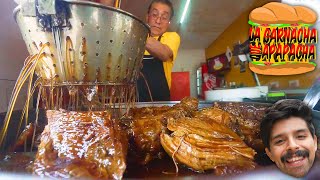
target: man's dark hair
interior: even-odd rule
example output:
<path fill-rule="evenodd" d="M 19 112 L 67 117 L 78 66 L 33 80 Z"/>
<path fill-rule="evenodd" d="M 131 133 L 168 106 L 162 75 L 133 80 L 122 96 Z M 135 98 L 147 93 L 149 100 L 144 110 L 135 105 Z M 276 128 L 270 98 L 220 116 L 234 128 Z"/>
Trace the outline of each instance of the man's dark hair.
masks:
<path fill-rule="evenodd" d="M 172 3 L 168 0 L 153 0 L 149 6 L 148 9 L 148 14 L 150 12 L 151 8 L 154 3 L 161 3 L 166 5 L 170 7 L 171 12 L 170 13 L 170 18 L 171 20 L 174 15 L 174 11 Z"/>
<path fill-rule="evenodd" d="M 300 100 L 294 99 L 285 99 L 277 102 L 274 105 L 267 109 L 260 125 L 260 132 L 261 136 L 264 146 L 268 148 L 270 151 L 270 138 L 272 129 L 274 124 L 279 121 L 290 118 L 291 117 L 298 117 L 302 119 L 306 122 L 308 128 L 313 138 L 315 134 L 315 129 L 313 124 L 312 121 L 312 110 L 304 103 Z"/>

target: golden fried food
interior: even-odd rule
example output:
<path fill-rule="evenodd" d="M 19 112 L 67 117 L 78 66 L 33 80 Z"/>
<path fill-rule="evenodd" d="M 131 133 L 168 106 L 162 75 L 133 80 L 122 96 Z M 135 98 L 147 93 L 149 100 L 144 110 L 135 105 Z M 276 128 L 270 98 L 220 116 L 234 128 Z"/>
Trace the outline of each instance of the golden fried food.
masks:
<path fill-rule="evenodd" d="M 231 126 L 227 126 L 232 129 L 244 140 L 246 144 L 254 149 L 259 152 L 264 152 L 264 146 L 261 139 L 260 134 L 260 122 L 264 114 L 266 109 L 270 105 L 266 104 L 253 103 L 231 102 L 227 103 L 223 102 L 216 102 L 214 105 L 215 108 L 218 108 L 230 114 L 231 122 L 232 120 Z"/>
<path fill-rule="evenodd" d="M 132 158 L 140 164 L 147 164 L 152 160 L 158 158 L 162 158 L 165 153 L 162 148 L 160 141 L 160 134 L 167 131 L 167 120 L 171 118 L 178 119 L 178 118 L 187 117 L 191 116 L 198 108 L 198 100 L 194 98 L 184 98 L 180 103 L 176 104 L 172 107 L 167 106 L 157 107 L 152 107 L 134 108 L 130 113 L 133 117 L 129 130 L 131 131 L 131 138 L 133 143 L 131 145 L 132 151 L 129 152 Z"/>
<path fill-rule="evenodd" d="M 181 118 L 179 119 L 169 119 L 167 126 L 172 133 L 170 134 L 166 133 L 162 133 L 160 138 L 161 144 L 165 150 L 174 160 L 187 166 L 197 171 L 203 171 L 211 169 L 215 169 L 218 167 L 225 166 L 236 167 L 238 173 L 244 170 L 254 169 L 255 163 L 253 162 L 255 151 L 246 145 L 237 134 L 230 129 L 216 122 L 208 123 L 202 119 L 194 118 Z M 227 171 L 218 171 L 222 173 Z"/>
<path fill-rule="evenodd" d="M 41 142 L 32 168 L 33 172 L 38 175 L 57 178 L 70 178 L 74 177 L 89 178 L 102 178 L 121 179 L 126 167 L 126 158 L 128 142 L 125 134 L 122 133 L 120 128 L 116 121 L 111 120 L 109 113 L 103 111 L 85 112 L 77 112 L 51 111 L 47 111 L 48 124 L 42 134 Z"/>
<path fill-rule="evenodd" d="M 234 118 L 233 120 L 230 113 L 227 112 L 215 107 L 208 107 L 210 108 L 205 108 L 200 110 L 200 111 L 195 112 L 194 115 L 195 118 L 199 118 L 204 120 L 208 122 L 209 123 L 213 121 L 224 125 L 230 128 L 232 126 Z"/>
<path fill-rule="evenodd" d="M 28 142 L 32 141 L 32 137 L 35 129 L 35 125 L 33 123 L 29 123 L 21 133 L 15 143 L 10 149 L 10 151 L 19 151 L 19 150 L 24 148 L 24 144 Z"/>

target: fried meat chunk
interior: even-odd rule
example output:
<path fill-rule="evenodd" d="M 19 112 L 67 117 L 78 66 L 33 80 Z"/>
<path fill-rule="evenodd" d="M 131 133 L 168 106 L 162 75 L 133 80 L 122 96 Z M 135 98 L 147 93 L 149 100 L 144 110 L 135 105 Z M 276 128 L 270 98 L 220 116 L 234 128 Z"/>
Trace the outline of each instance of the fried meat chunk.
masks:
<path fill-rule="evenodd" d="M 227 127 L 221 124 L 214 122 L 209 123 L 202 119 L 194 118 L 181 118 L 179 119 L 169 119 L 167 126 L 171 133 L 162 133 L 160 138 L 161 140 L 161 144 L 165 150 L 173 159 L 179 163 L 186 165 L 196 171 L 203 171 L 211 169 L 215 169 L 217 174 L 222 174 L 228 172 L 225 170 L 221 170 L 221 167 L 229 167 L 236 170 L 232 172 L 241 172 L 255 168 L 254 157 L 256 153 L 253 149 L 247 146 L 237 134 Z"/>
<path fill-rule="evenodd" d="M 104 111 L 83 112 L 63 111 L 47 111 L 48 124 L 42 134 L 41 141 L 32 169 L 35 174 L 42 176 L 58 178 L 70 178 L 74 177 L 79 178 L 104 178 L 121 179 L 126 167 L 126 158 L 128 142 L 126 134 L 122 132 L 120 127 L 115 120 L 112 120 L 109 113 Z"/>

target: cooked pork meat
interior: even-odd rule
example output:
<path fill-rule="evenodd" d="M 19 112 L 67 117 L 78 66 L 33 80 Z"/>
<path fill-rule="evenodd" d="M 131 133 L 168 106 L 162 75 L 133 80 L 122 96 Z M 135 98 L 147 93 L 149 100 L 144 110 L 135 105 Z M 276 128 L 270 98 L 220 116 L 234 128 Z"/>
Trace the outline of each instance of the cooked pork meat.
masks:
<path fill-rule="evenodd" d="M 197 111 L 194 115 L 195 118 L 199 118 L 208 123 L 212 123 L 213 122 L 221 124 L 231 129 L 243 140 L 245 139 L 245 137 L 242 133 L 240 127 L 240 126 L 237 122 L 237 118 L 233 115 L 225 111 L 215 107 L 208 107 L 210 108 L 206 108 L 199 110 L 201 111 Z"/>
<path fill-rule="evenodd" d="M 135 108 L 130 109 L 129 116 L 133 117 L 134 118 L 143 117 L 151 115 L 156 116 L 154 115 L 162 114 L 169 110 L 172 107 L 168 106 L 163 106 L 159 107 L 151 106 L 152 107 Z"/>
<path fill-rule="evenodd" d="M 132 142 L 130 145 L 130 149 L 133 150 L 129 152 L 130 157 L 132 157 L 131 161 L 139 162 L 137 163 L 142 164 L 146 164 L 155 158 L 162 158 L 164 151 L 163 152 L 160 142 L 160 136 L 161 132 L 166 131 L 166 121 L 162 115 L 153 116 L 149 115 L 149 117 L 144 117 L 138 118 L 133 120 L 131 125 L 133 134 L 132 134 L 130 142 Z"/>
<path fill-rule="evenodd" d="M 34 131 L 35 125 L 33 123 L 29 123 L 21 133 L 15 143 L 9 150 L 13 152 L 16 151 L 23 151 L 25 142 L 27 144 L 31 143 Z"/>
<path fill-rule="evenodd" d="M 271 105 L 263 103 L 260 104 L 258 103 L 253 103 L 233 102 L 215 102 L 214 105 L 216 107 L 223 110 L 228 112 L 236 116 L 238 116 L 242 118 L 243 119 L 256 120 L 260 122 L 265 112 L 266 108 L 267 108 Z"/>
<path fill-rule="evenodd" d="M 167 120 L 171 118 L 176 119 L 183 117 L 188 117 L 195 112 L 198 108 L 198 100 L 194 98 L 184 98 L 181 102 L 171 107 L 166 106 L 162 107 L 152 107 L 136 108 L 132 110 L 133 119 L 130 125 L 131 135 L 131 144 L 130 144 L 132 151 L 129 152 L 132 157 L 141 164 L 146 164 L 153 159 L 158 158 L 162 158 L 165 152 L 163 150 L 160 143 L 160 134 L 167 131 Z"/>
<path fill-rule="evenodd" d="M 214 107 L 210 107 L 208 108 L 204 108 L 200 110 L 195 112 L 194 115 L 195 118 L 199 118 L 203 120 L 208 121 L 209 123 L 212 121 L 216 122 L 220 124 L 222 124 L 228 127 L 232 127 L 234 119 L 232 119 L 231 114 L 218 108 Z"/>
<path fill-rule="evenodd" d="M 102 178 L 121 179 L 126 167 L 126 158 L 128 141 L 126 135 L 121 130 L 118 124 L 113 120 L 111 120 L 109 113 L 100 111 L 88 112 L 75 112 L 53 111 L 48 111 L 47 114 L 48 120 L 48 124 L 42 134 L 41 142 L 32 168 L 34 173 L 38 175 L 59 178 L 73 177 L 90 178 Z"/>
<path fill-rule="evenodd" d="M 246 145 L 237 134 L 230 129 L 221 124 L 215 122 L 207 123 L 205 120 L 196 118 L 186 118 L 174 119 L 172 118 L 168 120 L 167 128 L 173 132 L 170 134 L 166 133 L 162 133 L 160 138 L 161 140 L 161 144 L 165 150 L 173 159 L 179 163 L 186 165 L 196 171 L 203 171 L 211 169 L 217 169 L 216 174 L 222 174 L 231 171 L 224 170 L 220 167 L 230 167 L 235 172 L 241 172 L 245 170 L 253 169 L 255 167 L 255 163 L 253 162 L 255 151 Z"/>
<path fill-rule="evenodd" d="M 179 107 L 184 109 L 190 114 L 188 115 L 192 115 L 193 112 L 198 110 L 198 107 L 199 103 L 198 99 L 189 97 L 186 97 L 182 99 L 181 102 L 173 106 L 175 108 L 179 108 Z"/>
<path fill-rule="evenodd" d="M 180 114 L 177 114 L 178 117 L 183 116 L 192 116 L 198 109 L 198 105 L 199 103 L 197 99 L 196 98 L 186 97 L 187 98 L 183 98 L 180 103 L 178 103 L 171 107 L 169 106 L 163 106 L 159 107 L 155 106 L 138 108 L 134 108 L 130 109 L 129 116 L 132 116 L 133 118 L 146 117 L 151 115 L 153 116 L 162 115 L 168 113 L 169 110 L 171 114 L 171 115 L 177 110 L 183 110 L 183 115 L 179 113 Z"/>
<path fill-rule="evenodd" d="M 123 118 L 119 121 L 112 120 L 110 114 L 102 111 L 85 112 L 47 111 L 48 124 L 42 134 L 41 142 L 32 169 L 34 173 L 43 176 L 59 178 L 71 177 L 120 179 L 125 171 L 127 160 L 146 164 L 156 158 L 161 158 L 167 153 L 177 162 L 185 165 L 196 171 L 202 171 L 214 169 L 216 174 L 239 173 L 256 167 L 253 158 L 256 152 L 246 145 L 242 139 L 250 144 L 256 140 L 259 121 L 251 113 L 250 120 L 244 119 L 247 113 L 242 107 L 232 106 L 239 109 L 230 112 L 229 107 L 219 106 L 198 111 L 198 100 L 191 98 L 185 98 L 179 103 L 173 106 L 135 108 L 130 111 L 131 116 Z"/>
<path fill-rule="evenodd" d="M 214 107 L 222 110 L 230 114 L 231 122 L 229 125 L 225 124 L 230 128 L 234 130 L 248 145 L 254 149 L 259 152 L 264 152 L 264 147 L 262 141 L 260 137 L 260 122 L 263 116 L 266 109 L 269 105 L 267 104 L 248 103 L 232 102 L 228 103 L 224 102 L 215 102 Z M 216 109 L 210 108 L 212 111 L 216 112 Z M 209 112 L 202 111 L 207 114 Z"/>

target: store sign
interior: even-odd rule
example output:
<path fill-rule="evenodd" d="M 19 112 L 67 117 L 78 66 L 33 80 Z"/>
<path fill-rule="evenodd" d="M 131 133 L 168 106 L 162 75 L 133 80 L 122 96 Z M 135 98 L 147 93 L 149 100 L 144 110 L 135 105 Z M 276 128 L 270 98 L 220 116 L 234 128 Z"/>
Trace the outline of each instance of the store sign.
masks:
<path fill-rule="evenodd" d="M 312 10 L 303 6 L 291 6 L 286 4 L 273 2 L 252 10 L 249 16 L 249 23 L 251 26 L 249 30 L 249 48 L 251 61 L 249 64 L 250 69 L 255 73 L 267 75 L 289 75 L 306 73 L 314 70 L 316 66 L 315 60 L 316 56 L 317 30 L 311 27 L 317 20 L 316 13 Z M 261 12 L 266 15 L 261 16 Z M 289 14 L 291 16 L 285 16 Z"/>

